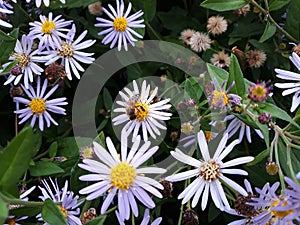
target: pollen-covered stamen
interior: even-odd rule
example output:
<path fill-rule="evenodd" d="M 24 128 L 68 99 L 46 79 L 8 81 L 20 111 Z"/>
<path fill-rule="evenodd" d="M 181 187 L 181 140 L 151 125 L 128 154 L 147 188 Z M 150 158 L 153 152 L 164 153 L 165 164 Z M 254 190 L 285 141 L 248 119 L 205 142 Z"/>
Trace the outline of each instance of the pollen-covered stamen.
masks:
<path fill-rule="evenodd" d="M 62 57 L 64 58 L 67 57 L 72 57 L 73 55 L 73 46 L 71 44 L 64 42 L 61 45 L 61 49 L 58 50 L 58 54 Z"/>
<path fill-rule="evenodd" d="M 136 176 L 135 169 L 134 167 L 130 165 L 126 162 L 122 162 L 116 166 L 111 170 L 110 177 L 111 181 L 111 185 L 117 188 L 118 189 L 124 189 L 128 190 L 131 185 L 134 181 Z"/>
<path fill-rule="evenodd" d="M 199 177 L 203 178 L 205 181 L 209 181 L 210 182 L 216 179 L 220 176 L 220 167 L 215 161 L 212 161 L 208 162 L 203 162 L 201 168 L 200 166 L 200 170 Z"/>
<path fill-rule="evenodd" d="M 19 60 L 18 61 L 19 66 L 24 67 L 28 66 L 28 65 L 30 62 L 30 58 L 27 54 L 23 53 L 15 53 L 11 55 L 17 59 L 15 60 Z"/>
<path fill-rule="evenodd" d="M 136 102 L 135 107 L 136 120 L 140 120 L 144 121 L 146 117 L 147 117 L 149 113 L 149 109 L 147 104 L 141 103 L 137 103 Z"/>
<path fill-rule="evenodd" d="M 57 205 L 58 209 L 60 210 L 66 220 L 68 217 L 68 212 L 65 208 L 60 205 Z"/>
<path fill-rule="evenodd" d="M 210 131 L 204 131 L 205 136 L 206 140 L 207 141 L 211 141 L 213 138 L 213 133 Z"/>
<path fill-rule="evenodd" d="M 40 114 L 46 111 L 46 103 L 43 99 L 39 98 L 36 98 L 34 99 L 30 102 L 28 106 L 34 114 Z"/>
<path fill-rule="evenodd" d="M 280 218 L 281 219 L 282 219 L 295 211 L 295 210 L 290 209 L 292 210 L 278 211 L 272 210 L 272 207 L 281 206 L 287 206 L 288 204 L 289 203 L 285 200 L 281 201 L 278 199 L 276 200 L 271 203 L 271 207 L 269 209 L 272 215 L 273 215 Z"/>
<path fill-rule="evenodd" d="M 122 17 L 118 18 L 116 18 L 113 23 L 113 26 L 116 31 L 120 32 L 124 32 L 126 30 L 127 26 L 127 22 L 126 18 Z"/>
<path fill-rule="evenodd" d="M 47 34 L 52 34 L 53 30 L 57 29 L 56 28 L 56 27 L 55 23 L 52 21 L 45 21 L 44 23 L 43 21 L 42 28 L 42 33 Z"/>
<path fill-rule="evenodd" d="M 212 96 L 212 98 L 211 103 L 213 107 L 218 107 L 216 108 L 227 106 L 229 102 L 228 96 L 227 95 L 225 91 L 222 91 L 214 90 Z"/>

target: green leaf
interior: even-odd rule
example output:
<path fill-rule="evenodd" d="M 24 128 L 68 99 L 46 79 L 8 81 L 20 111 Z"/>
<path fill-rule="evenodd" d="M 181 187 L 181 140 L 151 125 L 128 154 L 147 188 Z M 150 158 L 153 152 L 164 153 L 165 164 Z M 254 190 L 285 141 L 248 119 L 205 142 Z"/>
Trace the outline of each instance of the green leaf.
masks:
<path fill-rule="evenodd" d="M 104 88 L 103 91 L 103 95 L 104 105 L 107 110 L 111 110 L 112 108 L 113 101 L 111 95 L 107 89 L 108 88 Z"/>
<path fill-rule="evenodd" d="M 19 29 L 17 28 L 16 28 L 8 35 L 2 32 L 2 33 L 0 32 L 2 35 L 0 39 L 0 47 L 1 51 L 0 60 L 0 65 L 5 63 L 7 62 L 10 55 L 14 50 L 17 39 L 19 33 Z"/>
<path fill-rule="evenodd" d="M 55 163 L 47 161 L 37 161 L 34 166 L 30 166 L 30 172 L 31 176 L 35 176 L 36 177 L 41 176 L 45 176 L 60 173 L 64 173 L 64 170 L 55 164 Z"/>
<path fill-rule="evenodd" d="M 248 163 L 247 165 L 250 166 L 254 165 L 260 162 L 264 159 L 269 156 L 270 152 L 270 151 L 269 147 L 268 149 L 266 149 L 261 152 L 257 155 L 255 156 L 254 160 Z"/>
<path fill-rule="evenodd" d="M 199 99 L 197 93 L 197 89 L 195 89 L 198 88 L 200 88 L 198 84 L 198 82 L 196 87 L 196 88 L 195 88 L 192 83 L 190 79 L 188 79 L 183 83 L 185 84 L 184 89 L 186 94 L 187 93 L 189 97 L 190 98 L 191 98 L 195 100 Z M 191 79 L 193 79 L 192 77 Z"/>
<path fill-rule="evenodd" d="M 207 69 L 210 76 L 212 80 L 216 80 L 217 82 L 218 87 L 221 87 L 222 83 L 226 80 L 228 79 L 229 73 L 225 70 L 208 63 L 207 64 Z"/>
<path fill-rule="evenodd" d="M 286 31 L 296 39 L 297 39 L 299 43 L 300 37 L 300 0 L 292 0 L 287 10 L 286 25 Z"/>
<path fill-rule="evenodd" d="M 8 65 L 6 66 L 4 70 L 0 73 L 0 77 L 2 75 L 7 75 L 8 72 L 9 74 L 11 70 L 16 64 L 17 66 L 18 62 L 19 61 L 15 60 L 13 61 Z"/>
<path fill-rule="evenodd" d="M 239 62 L 237 58 L 233 53 L 231 56 L 230 62 L 229 75 L 229 77 L 227 83 L 227 88 L 233 83 L 231 82 L 235 82 L 235 83 L 230 92 L 231 92 L 240 96 L 244 96 L 245 92 L 246 92 L 245 88 L 244 77 L 243 79 L 243 74 L 240 67 Z"/>
<path fill-rule="evenodd" d="M 51 2 L 50 7 L 52 9 L 64 8 L 66 7 L 71 9 L 72 8 L 80 8 L 85 7 L 95 2 L 97 2 L 97 0 L 68 0 L 70 1 L 66 1 L 66 4 L 63 4 L 59 1 Z"/>
<path fill-rule="evenodd" d="M 49 150 L 48 148 L 50 158 L 51 158 L 55 157 L 57 152 L 58 146 L 57 142 L 56 141 L 54 142 L 50 145 Z"/>
<path fill-rule="evenodd" d="M 270 113 L 272 117 L 281 119 L 282 120 L 286 121 L 292 124 L 298 128 L 300 128 L 300 126 L 290 117 L 288 113 L 275 105 L 270 103 L 266 103 L 260 107 L 265 112 L 266 112 Z"/>
<path fill-rule="evenodd" d="M 280 9 L 286 5 L 290 3 L 291 0 L 270 0 L 269 5 L 269 11 L 274 11 Z"/>
<path fill-rule="evenodd" d="M 144 16 L 145 21 L 150 22 L 151 22 L 154 17 L 156 13 L 156 0 L 142 0 L 144 1 L 138 0 L 132 0 L 134 7 L 140 10 L 141 9 L 144 13 L 143 18 Z"/>
<path fill-rule="evenodd" d="M 55 203 L 50 199 L 46 199 L 44 203 L 44 206 L 42 210 L 42 216 L 45 221 L 51 225 L 67 225 L 67 222 L 63 215 Z"/>
<path fill-rule="evenodd" d="M 107 216 L 105 215 L 98 217 L 84 224 L 87 225 L 103 225 L 105 221 Z"/>
<path fill-rule="evenodd" d="M 1 30 L 0 31 L 0 39 L 1 43 L 3 41 L 14 41 L 17 40 L 13 37 L 7 34 Z"/>
<path fill-rule="evenodd" d="M 74 137 L 68 137 L 58 140 L 58 155 L 68 157 L 66 158 L 77 157 L 79 156 L 79 150 L 81 147 L 88 146 L 92 145 L 93 140 L 92 138 L 82 137 L 76 137 L 76 142 Z"/>
<path fill-rule="evenodd" d="M 20 178 L 28 168 L 31 159 L 34 154 L 39 148 L 41 144 L 41 139 L 40 132 L 34 134 L 31 127 L 26 127 L 9 143 L 0 156 L 0 187 L 4 190 L 10 193 L 11 187 L 15 187 L 18 182 Z"/>
<path fill-rule="evenodd" d="M 241 8 L 247 4 L 248 2 L 245 0 L 229 0 L 231 1 L 225 0 L 206 0 L 199 5 L 202 6 L 202 7 L 218 11 L 224 11 L 233 10 Z"/>
<path fill-rule="evenodd" d="M 4 201 L 0 198 L 0 224 L 4 224 L 5 221 L 8 215 L 8 210 L 7 206 Z"/>
<path fill-rule="evenodd" d="M 259 42 L 262 42 L 260 43 L 264 42 L 270 38 L 275 34 L 276 30 L 276 26 L 272 24 L 269 21 L 266 26 L 263 34 L 259 40 Z"/>

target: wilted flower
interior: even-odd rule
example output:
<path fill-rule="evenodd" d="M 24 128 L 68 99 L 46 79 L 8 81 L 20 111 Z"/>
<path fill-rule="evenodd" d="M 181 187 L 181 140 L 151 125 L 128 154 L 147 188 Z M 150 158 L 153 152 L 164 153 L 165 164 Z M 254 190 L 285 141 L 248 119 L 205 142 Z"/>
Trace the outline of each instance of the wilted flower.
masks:
<path fill-rule="evenodd" d="M 191 123 L 193 122 L 185 122 L 187 123 L 183 123 L 181 126 L 181 132 L 187 135 L 191 134 L 193 132 L 194 128 L 193 124 Z"/>
<path fill-rule="evenodd" d="M 197 212 L 191 209 L 186 209 L 183 214 L 182 219 L 182 225 L 199 225 L 199 218 Z"/>
<path fill-rule="evenodd" d="M 221 51 L 221 52 L 213 54 L 213 56 L 210 60 L 210 61 L 213 65 L 218 67 L 220 68 L 229 67 L 230 63 L 230 56 L 226 53 L 223 51 Z"/>
<path fill-rule="evenodd" d="M 248 63 L 251 68 L 258 68 L 262 66 L 266 60 L 267 58 L 266 54 L 261 50 L 251 50 L 246 53 L 246 59 Z"/>
<path fill-rule="evenodd" d="M 270 85 L 271 81 L 266 81 L 268 82 L 259 82 L 255 84 L 253 84 L 249 87 L 248 92 L 248 98 L 255 102 L 262 102 L 266 100 L 270 93 L 272 89 L 272 85 Z"/>
<path fill-rule="evenodd" d="M 223 18 L 225 17 L 219 16 L 213 16 L 208 19 L 207 28 L 208 32 L 214 34 L 212 35 L 217 35 L 222 33 L 226 31 L 227 29 L 227 21 Z"/>
<path fill-rule="evenodd" d="M 251 5 L 247 4 L 241 8 L 234 11 L 235 14 L 240 15 L 246 16 L 250 10 L 250 6 Z"/>
<path fill-rule="evenodd" d="M 89 12 L 93 15 L 99 16 L 102 15 L 102 5 L 101 1 L 96 1 L 98 2 L 95 2 L 89 5 L 88 8 Z"/>
<path fill-rule="evenodd" d="M 231 152 L 233 148 L 240 141 L 236 140 L 225 147 L 228 137 L 227 133 L 224 134 L 212 158 L 210 154 L 205 136 L 203 131 L 198 132 L 198 142 L 203 159 L 204 160 L 197 160 L 185 154 L 178 149 L 171 151 L 171 155 L 178 160 L 196 168 L 191 170 L 166 177 L 166 180 L 173 182 L 184 180 L 194 177 L 196 178 L 178 197 L 178 199 L 182 199 L 182 205 L 189 201 L 192 197 L 194 195 L 191 206 L 195 208 L 202 194 L 201 209 L 203 210 L 206 208 L 208 200 L 209 194 L 210 193 L 215 204 L 220 210 L 229 209 L 230 207 L 221 183 L 221 181 L 227 184 L 240 193 L 246 196 L 247 192 L 237 183 L 225 176 L 225 174 L 230 174 L 247 175 L 246 171 L 239 169 L 229 169 L 229 167 L 246 163 L 251 161 L 255 158 L 250 156 L 244 157 L 236 158 L 227 162 L 223 162 L 223 159 Z"/>
<path fill-rule="evenodd" d="M 207 34 L 199 32 L 195 32 L 190 39 L 190 42 L 189 42 L 191 49 L 197 52 L 200 52 L 205 51 L 210 48 L 211 40 Z"/>
<path fill-rule="evenodd" d="M 196 33 L 196 31 L 192 29 L 185 29 L 187 30 L 183 30 L 180 35 L 180 38 L 185 44 L 189 45 L 190 44 L 190 40 L 192 36 Z"/>
<path fill-rule="evenodd" d="M 268 162 L 266 165 L 266 170 L 269 175 L 276 175 L 279 169 L 279 166 L 274 162 Z"/>
<path fill-rule="evenodd" d="M 124 48 L 127 52 L 128 49 L 127 44 L 128 41 L 133 47 L 137 40 L 132 36 L 135 36 L 141 39 L 144 37 L 132 29 L 139 28 L 143 28 L 146 26 L 143 24 L 144 20 L 142 19 L 136 20 L 144 14 L 141 9 L 137 12 L 130 16 L 129 15 L 133 5 L 129 2 L 128 7 L 124 14 L 124 4 L 123 0 L 121 0 L 121 5 L 119 1 L 120 0 L 116 0 L 117 6 L 116 11 L 109 3 L 108 5 L 112 13 L 105 9 L 107 8 L 102 8 L 104 12 L 111 20 L 109 20 L 102 18 L 96 18 L 100 23 L 95 24 L 96 27 L 102 27 L 107 28 L 97 34 L 100 36 L 106 34 L 101 43 L 105 44 L 111 43 L 109 48 L 113 48 L 118 41 L 118 49 L 120 52 L 122 44 L 124 44 Z"/>
<path fill-rule="evenodd" d="M 258 121 L 262 124 L 268 124 L 272 121 L 272 117 L 270 113 L 265 112 L 263 113 L 262 114 L 258 116 Z"/>

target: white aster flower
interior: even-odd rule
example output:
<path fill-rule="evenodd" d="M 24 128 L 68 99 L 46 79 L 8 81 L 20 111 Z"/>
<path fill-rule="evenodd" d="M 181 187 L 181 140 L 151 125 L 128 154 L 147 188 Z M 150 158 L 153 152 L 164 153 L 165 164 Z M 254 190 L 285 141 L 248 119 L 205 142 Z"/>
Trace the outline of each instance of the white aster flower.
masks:
<path fill-rule="evenodd" d="M 37 7 L 40 7 L 42 3 L 42 1 L 43 1 L 44 4 L 47 8 L 50 4 L 50 0 L 40 0 L 35 0 L 35 3 Z M 60 0 L 61 3 L 65 4 L 67 2 L 64 0 Z M 26 0 L 27 3 L 31 2 L 33 0 Z"/>
<path fill-rule="evenodd" d="M 14 12 L 12 11 L 13 7 L 4 0 L 0 0 L 0 14 L 6 15 L 7 14 L 13 14 Z M 11 28 L 12 26 L 12 25 L 0 18 L 0 26 L 5 26 L 3 27 Z"/>
<path fill-rule="evenodd" d="M 229 123 L 225 132 L 229 133 L 228 134 L 228 138 L 230 138 L 236 133 L 239 131 L 239 142 L 240 144 L 243 139 L 245 134 L 248 141 L 250 143 L 252 142 L 250 126 L 247 125 L 243 122 L 233 115 L 229 115 L 225 117 L 224 122 L 230 120 L 231 120 Z M 259 129 L 254 129 L 254 130 L 261 139 L 264 139 L 264 137 L 262 133 Z"/>
<path fill-rule="evenodd" d="M 130 216 L 130 208 L 136 218 L 138 215 L 138 208 L 135 197 L 144 205 L 148 208 L 154 208 L 155 204 L 149 195 L 150 193 L 159 198 L 162 198 L 162 194 L 156 189 L 163 189 L 163 187 L 160 183 L 149 177 L 145 176 L 145 174 L 160 174 L 166 172 L 165 169 L 154 167 L 146 167 L 138 168 L 157 152 L 158 146 L 153 147 L 149 149 L 151 142 L 149 141 L 145 142 L 141 147 L 139 147 L 141 139 L 139 135 L 137 138 L 128 154 L 127 149 L 127 136 L 122 133 L 121 138 L 121 154 L 119 156 L 110 138 L 106 138 L 106 143 L 108 151 L 94 141 L 94 150 L 99 160 L 83 159 L 83 164 L 79 164 L 79 167 L 85 170 L 92 172 L 94 174 L 84 175 L 78 178 L 82 181 L 97 181 L 97 182 L 79 191 L 80 194 L 89 194 L 86 198 L 88 200 L 92 200 L 102 195 L 107 194 L 101 208 L 101 214 L 105 213 L 112 202 L 115 196 L 117 196 L 119 216 L 123 220 L 128 220 Z"/>
<path fill-rule="evenodd" d="M 150 222 L 150 218 L 149 209 L 146 209 L 144 213 L 143 219 L 141 223 L 139 224 L 142 225 L 159 225 L 161 223 L 162 219 L 161 217 L 160 217 L 156 219 L 151 223 L 148 222 Z M 119 211 L 115 211 L 118 221 L 120 225 L 125 225 L 124 220 L 119 216 L 121 215 L 117 212 Z"/>
<path fill-rule="evenodd" d="M 91 57 L 95 53 L 86 53 L 79 50 L 81 50 L 89 47 L 93 45 L 97 40 L 88 40 L 81 42 L 86 35 L 87 34 L 87 30 L 81 33 L 79 37 L 75 41 L 74 38 L 76 32 L 76 28 L 73 23 L 72 29 L 68 32 L 66 40 L 60 40 L 57 46 L 56 50 L 47 50 L 42 52 L 41 54 L 45 54 L 45 61 L 46 61 L 45 65 L 49 65 L 58 60 L 61 59 L 61 63 L 65 68 L 66 73 L 69 80 L 72 80 L 71 70 L 76 77 L 80 80 L 80 75 L 78 70 L 82 72 L 85 70 L 77 61 L 87 64 L 93 63 L 95 59 Z"/>
<path fill-rule="evenodd" d="M 140 39 L 144 37 L 132 29 L 137 28 L 143 28 L 146 26 L 143 24 L 144 20 L 142 19 L 136 20 L 143 15 L 143 12 L 140 10 L 129 17 L 132 5 L 129 1 L 128 8 L 124 14 L 124 4 L 123 0 L 121 0 L 121 5 L 119 1 L 120 0 L 116 0 L 117 6 L 116 11 L 109 3 L 108 6 L 112 13 L 111 13 L 103 7 L 103 12 L 112 20 L 108 20 L 100 17 L 96 18 L 100 23 L 95 24 L 96 27 L 102 27 L 107 28 L 97 34 L 100 36 L 106 34 L 102 41 L 105 45 L 111 42 L 110 48 L 113 48 L 118 41 L 118 48 L 119 52 L 123 43 L 126 51 L 128 50 L 127 43 L 128 42 L 133 46 L 137 40 L 133 37 L 135 36 Z"/>
<path fill-rule="evenodd" d="M 51 47 L 54 48 L 60 44 L 61 40 L 61 38 L 67 38 L 66 34 L 62 33 L 65 32 L 69 32 L 69 29 L 64 28 L 72 23 L 72 21 L 65 21 L 65 19 L 60 19 L 61 15 L 58 16 L 53 19 L 53 14 L 51 11 L 48 16 L 40 15 L 40 18 L 41 22 L 37 21 L 31 22 L 28 24 L 33 27 L 31 27 L 28 36 L 31 36 L 32 40 L 36 38 L 40 40 L 38 47 L 39 51 L 46 47 L 47 48 Z"/>
<path fill-rule="evenodd" d="M 9 59 L 10 60 L 17 60 L 18 64 L 10 71 L 10 74 L 7 80 L 4 84 L 5 85 L 6 85 L 13 82 L 14 85 L 17 85 L 20 81 L 23 76 L 24 78 L 24 84 L 26 89 L 30 88 L 29 87 L 29 82 L 33 82 L 33 76 L 34 74 L 39 75 L 44 71 L 41 67 L 37 65 L 37 61 L 38 63 L 40 61 L 40 57 L 35 55 L 39 54 L 37 50 L 32 51 L 33 40 L 29 37 L 25 35 L 23 35 L 21 39 L 21 43 L 18 39 L 16 45 L 14 49 L 14 52 Z M 9 64 L 9 63 L 4 65 L 4 67 Z"/>
<path fill-rule="evenodd" d="M 25 104 L 27 107 L 23 109 L 19 109 L 14 112 L 19 115 L 20 120 L 19 124 L 23 123 L 31 117 L 32 117 L 30 125 L 34 127 L 36 121 L 38 118 L 39 128 L 42 132 L 44 129 L 44 119 L 46 122 L 47 127 L 50 127 L 50 124 L 59 125 L 51 116 L 48 111 L 58 114 L 65 115 L 65 109 L 61 108 L 60 106 L 69 104 L 65 102 L 66 98 L 65 97 L 57 98 L 50 100 L 47 99 L 58 89 L 58 84 L 51 89 L 48 93 L 45 92 L 48 84 L 47 78 L 44 82 L 42 88 L 41 85 L 40 77 L 38 77 L 37 82 L 36 92 L 30 84 L 28 91 L 25 89 L 23 85 L 21 85 L 23 89 L 26 94 L 31 100 L 21 97 L 14 97 L 14 102 L 19 103 Z"/>
<path fill-rule="evenodd" d="M 123 129 L 129 134 L 129 133 L 133 132 L 133 141 L 137 136 L 141 127 L 143 134 L 143 138 L 146 142 L 148 139 L 148 132 L 155 139 L 157 135 L 161 135 L 161 134 L 158 128 L 163 129 L 168 129 L 159 122 L 169 120 L 172 114 L 167 112 L 163 112 L 163 110 L 167 110 L 171 108 L 171 104 L 167 104 L 171 99 L 167 99 L 155 101 L 154 100 L 156 97 L 158 90 L 157 86 L 150 95 L 150 85 L 147 85 L 145 79 L 142 84 L 141 90 L 140 92 L 136 81 L 133 81 L 133 91 L 129 90 L 128 88 L 124 88 L 126 94 L 120 91 L 119 93 L 123 99 L 122 101 L 116 101 L 117 104 L 121 106 L 121 108 L 117 108 L 113 110 L 115 112 L 122 113 L 122 114 L 112 119 L 113 125 L 118 125 L 127 122 Z"/>
<path fill-rule="evenodd" d="M 45 199 L 50 199 L 54 202 L 56 203 L 60 202 L 61 204 L 56 205 L 66 219 L 68 225 L 80 225 L 82 224 L 79 218 L 80 210 L 81 209 L 77 206 L 82 205 L 83 201 L 78 202 L 79 196 L 74 194 L 72 191 L 68 191 L 68 181 L 66 181 L 64 187 L 60 190 L 56 179 L 54 183 L 50 177 L 50 180 L 52 187 L 44 180 L 41 181 L 44 187 L 39 187 L 43 195 L 38 197 L 43 201 L 47 200 Z M 38 220 L 43 221 L 41 214 L 37 215 Z M 44 223 L 44 225 L 49 225 L 48 223 Z"/>
<path fill-rule="evenodd" d="M 250 156 L 237 158 L 223 163 L 223 159 L 231 152 L 233 148 L 240 141 L 236 140 L 225 147 L 229 135 L 225 133 L 218 146 L 213 156 L 211 158 L 205 136 L 203 131 L 198 132 L 198 142 L 203 159 L 204 160 L 197 160 L 185 154 L 178 149 L 171 151 L 171 155 L 178 160 L 191 166 L 195 167 L 195 169 L 169 176 L 164 179 L 173 182 L 184 180 L 194 177 L 196 178 L 178 197 L 178 199 L 182 199 L 182 205 L 189 201 L 192 197 L 194 195 L 192 202 L 192 207 L 196 206 L 202 194 L 201 207 L 203 211 L 207 205 L 209 194 L 210 193 L 213 201 L 219 210 L 230 209 L 230 206 L 226 197 L 221 181 L 230 186 L 241 194 L 247 197 L 247 192 L 238 184 L 223 174 L 229 174 L 248 175 L 246 171 L 239 169 L 228 169 L 230 167 L 250 162 L 255 158 Z"/>
<path fill-rule="evenodd" d="M 299 105 L 300 103 L 300 74 L 298 73 L 293 72 L 285 70 L 278 69 L 274 69 L 277 74 L 276 76 L 279 78 L 284 79 L 291 82 L 279 83 L 275 83 L 275 86 L 279 88 L 285 89 L 287 89 L 282 92 L 283 97 L 284 96 L 294 93 L 294 95 L 292 99 L 292 105 L 290 111 L 294 112 Z M 300 58 L 294 51 L 290 57 L 290 59 L 297 68 L 299 71 L 300 69 Z"/>

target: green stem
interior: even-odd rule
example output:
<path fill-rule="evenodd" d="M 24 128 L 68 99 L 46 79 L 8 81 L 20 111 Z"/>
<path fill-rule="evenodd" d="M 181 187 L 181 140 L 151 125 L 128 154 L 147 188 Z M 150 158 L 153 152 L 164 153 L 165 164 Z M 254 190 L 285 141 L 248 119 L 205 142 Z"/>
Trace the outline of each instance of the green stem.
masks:
<path fill-rule="evenodd" d="M 180 208 L 180 215 L 178 221 L 178 225 L 181 225 L 182 224 L 183 212 L 184 205 L 182 204 Z"/>
<path fill-rule="evenodd" d="M 249 2 L 250 3 L 257 7 L 264 15 L 265 13 L 266 18 L 268 19 L 270 23 L 274 24 L 279 31 L 284 34 L 287 38 L 296 43 L 300 42 L 296 39 L 281 27 L 280 26 L 277 22 L 273 19 L 268 10 L 266 10 L 261 6 L 254 0 L 248 0 Z"/>
<path fill-rule="evenodd" d="M 280 164 L 278 152 L 278 142 L 276 142 L 275 145 L 275 156 L 276 164 L 277 164 L 279 168 L 278 172 L 281 185 L 282 189 L 285 189 L 284 175 L 283 174 Z M 278 139 L 278 135 L 280 134 L 276 133 L 275 134 L 276 139 Z"/>
<path fill-rule="evenodd" d="M 133 212 L 131 216 L 132 220 L 132 225 L 135 225 L 135 220 Z"/>
<path fill-rule="evenodd" d="M 294 172 L 291 159 L 291 148 L 288 144 L 287 146 L 287 164 L 290 170 L 291 176 L 291 177 L 295 182 L 299 182 L 298 181 Z"/>
<path fill-rule="evenodd" d="M 145 24 L 153 34 L 158 40 L 162 40 L 162 39 L 150 24 L 148 21 L 145 21 Z"/>

